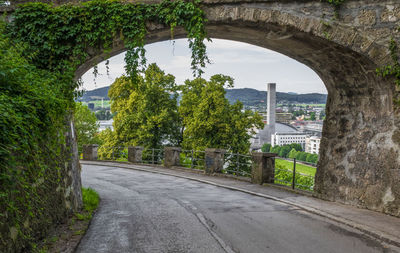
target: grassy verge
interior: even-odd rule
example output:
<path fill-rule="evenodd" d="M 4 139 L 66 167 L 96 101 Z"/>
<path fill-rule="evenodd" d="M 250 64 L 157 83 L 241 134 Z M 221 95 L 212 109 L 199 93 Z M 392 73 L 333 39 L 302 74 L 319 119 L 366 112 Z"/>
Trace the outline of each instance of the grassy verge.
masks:
<path fill-rule="evenodd" d="M 298 163 L 296 163 L 296 172 L 312 176 L 315 176 L 316 170 L 316 168 L 306 165 Z M 289 170 L 293 170 L 293 162 L 291 161 L 284 160 L 280 159 L 276 159 L 275 161 L 277 166 L 281 166 L 286 169 Z"/>
<path fill-rule="evenodd" d="M 78 219 L 81 220 L 90 220 L 92 217 L 93 212 L 97 209 L 100 200 L 99 196 L 97 192 L 90 188 L 86 188 L 82 187 L 83 210 L 83 212 L 77 213 L 75 214 Z"/>
<path fill-rule="evenodd" d="M 70 217 L 64 224 L 60 224 L 59 226 L 49 233 L 48 237 L 41 242 L 34 246 L 32 252 L 39 253 L 74 252 L 75 248 L 78 244 L 81 239 L 84 235 L 89 225 L 91 219 L 94 212 L 97 208 L 100 200 L 97 192 L 90 188 L 82 188 L 83 208 L 80 212 L 75 213 L 74 216 Z"/>

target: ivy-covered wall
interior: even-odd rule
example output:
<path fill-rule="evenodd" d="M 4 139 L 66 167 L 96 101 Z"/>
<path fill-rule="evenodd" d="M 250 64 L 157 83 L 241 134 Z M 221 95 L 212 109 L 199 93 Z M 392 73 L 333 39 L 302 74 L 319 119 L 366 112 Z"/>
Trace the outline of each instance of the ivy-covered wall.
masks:
<path fill-rule="evenodd" d="M 81 206 L 81 195 L 80 171 L 73 122 L 74 99 L 79 85 L 74 76 L 76 68 L 86 61 L 91 50 L 106 52 L 112 47 L 113 38 L 118 37 L 123 40 L 127 49 L 126 70 L 135 79 L 145 65 L 144 48 L 147 23 L 157 23 L 171 28 L 171 37 L 176 26 L 183 27 L 187 32 L 192 52 L 192 66 L 194 74 L 200 75 L 207 59 L 203 40 L 206 36 L 204 29 L 204 13 L 195 2 L 173 1 L 164 1 L 158 4 L 138 4 L 115 1 L 94 1 L 56 6 L 38 2 L 19 5 L 1 22 L 0 33 L 0 215 L 0 252 L 27 252 L 34 251 L 37 240 L 43 238 L 49 230 Z"/>

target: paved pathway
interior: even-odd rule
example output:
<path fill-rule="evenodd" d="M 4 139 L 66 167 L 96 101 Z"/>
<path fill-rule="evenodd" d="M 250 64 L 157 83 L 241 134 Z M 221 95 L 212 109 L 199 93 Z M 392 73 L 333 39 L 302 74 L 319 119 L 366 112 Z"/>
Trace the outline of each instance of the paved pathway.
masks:
<path fill-rule="evenodd" d="M 109 166 L 83 165 L 82 178 L 84 186 L 96 189 L 101 196 L 101 203 L 88 231 L 76 252 L 255 252 L 395 252 L 399 249 L 366 236 L 357 230 L 309 212 L 295 206 L 253 195 L 183 178 L 115 167 Z M 160 170 L 142 166 L 136 168 Z M 203 176 L 191 174 L 195 177 Z M 234 180 L 218 179 L 225 181 Z M 236 184 L 242 184 L 235 180 Z"/>

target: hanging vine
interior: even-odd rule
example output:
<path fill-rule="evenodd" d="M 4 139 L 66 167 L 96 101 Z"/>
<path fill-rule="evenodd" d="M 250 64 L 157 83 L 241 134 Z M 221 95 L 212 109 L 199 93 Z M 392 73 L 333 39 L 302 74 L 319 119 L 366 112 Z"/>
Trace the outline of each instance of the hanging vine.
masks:
<path fill-rule="evenodd" d="M 15 41 L 27 42 L 30 46 L 27 53 L 34 56 L 31 60 L 37 66 L 41 68 L 64 72 L 67 65 L 73 69 L 83 63 L 89 56 L 87 52 L 91 49 L 106 51 L 111 49 L 113 41 L 117 38 L 122 39 L 127 49 L 125 60 L 126 64 L 126 70 L 129 75 L 134 76 L 142 70 L 146 63 L 144 44 L 148 23 L 157 23 L 170 27 L 172 38 L 176 26 L 182 27 L 186 30 L 190 48 L 192 52 L 192 61 L 191 66 L 194 74 L 198 76 L 204 73 L 202 69 L 208 61 L 204 41 L 207 37 L 205 30 L 205 14 L 199 6 L 199 0 L 187 2 L 180 0 L 176 1 L 166 0 L 158 4 L 149 4 L 131 3 L 109 0 L 94 0 L 88 2 L 55 6 L 43 3 L 28 3 L 19 6 L 13 14 L 14 21 L 8 27 L 10 36 Z"/>
<path fill-rule="evenodd" d="M 75 92 L 81 81 L 75 81 L 75 70 L 92 56 L 87 52 L 106 53 L 111 51 L 115 39 L 122 40 L 127 50 L 125 59 L 127 73 L 133 78 L 137 77 L 146 64 L 144 45 L 149 23 L 158 23 L 171 30 L 171 38 L 176 27 L 181 27 L 186 30 L 192 55 L 192 65 L 193 73 L 198 76 L 208 61 L 204 41 L 207 37 L 205 30 L 205 13 L 200 9 L 199 1 L 166 0 L 158 4 L 150 4 L 130 3 L 112 0 L 94 0 L 87 2 L 55 6 L 45 3 L 35 2 L 19 5 L 12 14 L 12 22 L 7 24 L 0 18 L 0 121 L 2 122 L 0 136 L 0 250 L 10 247 L 29 252 L 33 250 L 35 242 L 59 215 L 52 206 L 55 202 L 62 210 L 62 192 L 56 193 L 56 189 L 64 179 L 63 168 L 68 158 L 65 151 L 60 148 L 64 144 L 64 124 L 69 111 L 73 111 Z"/>

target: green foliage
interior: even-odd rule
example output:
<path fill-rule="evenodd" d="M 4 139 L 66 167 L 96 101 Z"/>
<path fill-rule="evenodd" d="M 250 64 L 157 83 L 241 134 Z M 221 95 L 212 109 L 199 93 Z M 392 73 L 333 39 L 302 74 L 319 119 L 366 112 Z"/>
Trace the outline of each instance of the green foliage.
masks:
<path fill-rule="evenodd" d="M 114 118 L 114 129 L 119 143 L 126 145 L 140 145 L 146 147 L 157 148 L 161 147 L 163 141 L 168 140 L 173 144 L 177 144 L 179 137 L 180 120 L 178 115 L 177 102 L 177 87 L 175 83 L 175 77 L 171 75 L 166 75 L 156 64 L 152 64 L 145 70 L 144 77 L 140 76 L 134 81 L 126 76 L 119 77 L 112 85 L 109 91 L 109 96 L 111 99 L 111 109 L 116 115 Z"/>
<path fill-rule="evenodd" d="M 122 40 L 127 50 L 125 59 L 127 74 L 135 79 L 139 72 L 144 69 L 146 63 L 144 46 L 148 23 L 157 23 L 165 25 L 171 28 L 171 37 L 175 26 L 181 26 L 186 30 L 189 41 L 189 46 L 192 51 L 192 67 L 194 74 L 199 75 L 203 72 L 201 68 L 208 62 L 205 45 L 203 41 L 207 36 L 204 28 L 205 18 L 204 12 L 198 7 L 198 1 L 186 2 L 182 0 L 175 1 L 165 0 L 158 4 L 127 3 L 122 1 L 108 0 L 95 0 L 56 6 L 44 3 L 28 3 L 20 5 L 13 14 L 14 19 L 9 28 L 9 34 L 17 41 L 28 42 L 30 46 L 26 51 L 26 55 L 30 56 L 33 63 L 38 67 L 54 70 L 68 70 L 73 72 L 75 68 L 89 58 L 88 50 L 100 52 L 109 51 L 116 38 Z"/>
<path fill-rule="evenodd" d="M 336 7 L 338 7 L 342 5 L 346 0 L 324 0 Z"/>
<path fill-rule="evenodd" d="M 282 146 L 278 154 L 281 157 L 287 157 L 289 153 L 291 150 L 291 149 L 290 145 L 285 145 L 283 146 Z"/>
<path fill-rule="evenodd" d="M 310 116 L 310 120 L 315 121 L 316 119 L 316 113 L 315 112 L 311 112 Z"/>
<path fill-rule="evenodd" d="M 292 158 L 290 159 L 296 158 L 298 150 L 297 152 L 296 149 L 292 148 L 288 155 L 288 158 Z"/>
<path fill-rule="evenodd" d="M 261 147 L 262 152 L 270 152 L 272 146 L 270 145 L 272 144 L 266 143 L 264 145 L 263 143 L 262 149 Z"/>
<path fill-rule="evenodd" d="M 376 71 L 378 75 L 383 77 L 386 78 L 390 78 L 394 79 L 395 84 L 397 88 L 397 90 L 400 86 L 400 70 L 399 53 L 398 42 L 393 39 L 395 38 L 391 38 L 389 46 L 389 51 L 390 49 L 391 56 L 393 63 L 392 65 L 388 65 L 381 68 L 378 68 Z M 397 94 L 397 98 L 394 99 L 394 101 L 399 107 L 400 105 L 400 98 L 398 98 L 399 95 Z"/>
<path fill-rule="evenodd" d="M 299 163 L 296 162 L 296 171 L 302 174 L 313 176 L 315 176 L 316 172 L 316 168 L 305 164 Z M 276 166 L 284 168 L 287 170 L 293 170 L 293 161 L 286 160 L 277 158 L 276 157 L 275 162 Z"/>
<path fill-rule="evenodd" d="M 232 105 L 229 102 L 225 97 L 225 87 L 233 87 L 233 80 L 231 77 L 222 75 L 213 75 L 209 81 L 199 78 L 192 81 L 187 80 L 182 88 L 182 98 L 179 109 L 179 112 L 182 119 L 184 129 L 183 136 L 183 147 L 187 149 L 203 150 L 206 148 L 222 148 L 234 153 L 248 153 L 250 145 L 249 140 L 251 136 L 250 129 L 263 127 L 261 116 L 248 110 L 242 111 L 243 107 L 242 103 L 238 102 Z"/>
<path fill-rule="evenodd" d="M 78 102 L 79 103 L 75 103 L 74 121 L 76 133 L 79 153 L 81 153 L 83 145 L 88 144 L 94 144 L 98 142 L 95 137 L 97 132 L 98 126 L 97 119 L 94 113 L 90 111 L 90 110 L 87 106 L 82 104 Z"/>
<path fill-rule="evenodd" d="M 146 24 L 157 23 L 171 27 L 171 34 L 176 26 L 181 26 L 186 30 L 192 52 L 192 70 L 198 76 L 208 60 L 203 41 L 206 37 L 204 12 L 200 9 L 197 2 L 171 1 L 167 0 L 157 4 L 141 4 L 110 0 L 96 0 L 58 6 L 37 2 L 19 5 L 13 13 L 13 21 L 7 25 L 1 23 L 0 28 L 0 197 L 0 251 L 5 247 L 12 247 L 8 237 L 10 227 L 17 232 L 17 239 L 12 242 L 19 245 L 15 250 L 30 251 L 27 245 L 36 238 L 44 235 L 47 227 L 63 218 L 66 210 L 62 204 L 57 204 L 55 208 L 53 203 L 63 203 L 65 197 L 62 192 L 55 191 L 63 180 L 68 151 L 63 149 L 64 128 L 67 112 L 71 112 L 75 109 L 74 100 L 79 82 L 74 81 L 74 73 L 79 66 L 92 57 L 88 52 L 96 54 L 109 52 L 115 39 L 121 40 L 127 49 L 126 60 L 126 70 L 132 80 L 136 80 L 145 65 L 145 52 L 143 48 L 147 31 Z M 23 226 L 28 219 L 30 226 Z"/>
<path fill-rule="evenodd" d="M 288 186 L 292 186 L 293 176 L 293 170 L 289 170 L 287 169 L 283 166 L 279 164 L 276 164 L 275 177 L 275 182 L 276 184 L 280 184 Z M 295 177 L 295 187 L 298 189 L 312 191 L 314 187 L 314 178 L 310 176 L 304 175 L 300 173 L 296 170 Z"/>
<path fill-rule="evenodd" d="M 92 217 L 93 212 L 96 210 L 99 204 L 100 200 L 98 193 L 94 190 L 90 188 L 86 188 L 82 187 L 82 194 L 83 208 L 85 212 L 77 213 L 74 215 L 80 220 L 90 220 Z M 74 232 L 77 234 L 83 233 L 85 231 L 76 231 L 78 232 Z"/>
<path fill-rule="evenodd" d="M 91 213 L 95 210 L 97 209 L 100 199 L 98 193 L 94 190 L 90 188 L 86 188 L 82 187 L 82 197 L 84 209 L 85 210 Z"/>
<path fill-rule="evenodd" d="M 55 191 L 63 175 L 64 157 L 63 148 L 64 140 L 64 128 L 67 112 L 73 109 L 73 102 L 65 97 L 62 88 L 65 75 L 56 71 L 52 72 L 39 69 L 30 63 L 23 55 L 30 46 L 12 43 L 5 35 L 4 28 L 5 24 L 0 21 L 0 159 L 0 250 L 11 246 L 17 250 L 23 250 L 22 248 L 33 242 L 35 236 L 41 236 L 47 230 L 33 231 L 38 227 L 46 227 L 56 220 L 61 219 L 57 215 L 58 209 L 53 207 L 53 203 L 61 203 L 64 195 Z M 10 228 L 17 230 L 16 239 L 12 242 L 8 241 Z M 29 219 L 29 226 L 22 225 Z M 42 194 L 46 192 L 54 192 L 53 194 Z M 29 247 L 23 249 L 29 252 Z M 47 210 L 57 210 L 51 212 Z"/>

